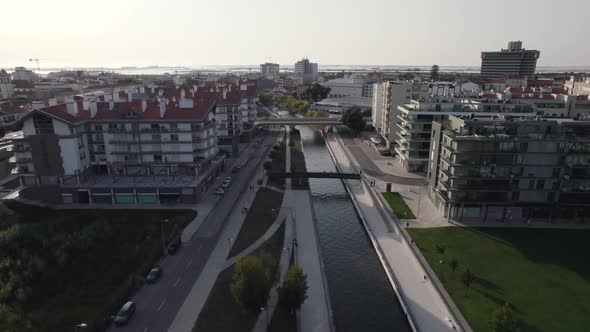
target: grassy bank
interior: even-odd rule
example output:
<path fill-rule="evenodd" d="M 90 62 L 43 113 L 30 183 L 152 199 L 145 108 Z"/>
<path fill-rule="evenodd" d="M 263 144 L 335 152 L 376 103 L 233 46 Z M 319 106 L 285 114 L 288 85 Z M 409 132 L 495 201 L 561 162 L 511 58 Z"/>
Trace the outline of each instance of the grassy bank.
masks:
<path fill-rule="evenodd" d="M 488 331 L 488 324 L 494 310 L 505 303 L 509 303 L 513 309 L 522 331 L 548 332 L 564 331 L 562 332 L 586 331 L 590 323 L 590 267 L 586 260 L 587 244 L 590 240 L 590 231 L 582 230 L 502 229 L 476 229 L 449 227 L 450 228 L 408 229 L 408 231 L 455 302 L 469 323 L 475 331 Z M 476 276 L 473 282 L 468 288 L 461 279 L 467 268 Z M 454 258 L 457 262 L 456 271 L 452 270 L 450 263 Z"/>
<path fill-rule="evenodd" d="M 254 201 L 249 209 L 245 220 L 236 239 L 234 241 L 229 255 L 230 257 L 241 252 L 262 236 L 274 222 L 278 216 L 283 197 L 283 193 L 265 187 L 261 187 L 256 194 Z"/>
<path fill-rule="evenodd" d="M 399 193 L 391 192 L 383 192 L 382 194 L 385 199 L 388 203 L 398 218 L 403 219 L 414 219 L 416 218 L 412 211 L 407 205 Z"/>
<path fill-rule="evenodd" d="M 0 266 L 0 280 L 12 279 L 3 285 L 2 304 L 7 304 L 9 309 L 0 313 L 0 325 L 3 331 L 66 331 L 82 321 L 88 324 L 86 331 L 102 331 L 109 322 L 108 317 L 142 285 L 146 272 L 155 264 L 162 254 L 160 226 L 161 220 L 170 219 L 165 225 L 166 235 L 181 229 L 197 215 L 192 210 L 54 210 L 13 203 L 6 203 L 16 214 L 0 218 L 0 252 L 7 263 Z"/>

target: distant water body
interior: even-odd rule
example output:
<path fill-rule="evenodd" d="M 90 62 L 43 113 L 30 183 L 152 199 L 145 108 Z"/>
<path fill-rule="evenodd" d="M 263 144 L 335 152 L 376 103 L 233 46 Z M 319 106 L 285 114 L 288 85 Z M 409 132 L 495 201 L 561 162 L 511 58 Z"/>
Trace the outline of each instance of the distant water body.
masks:
<path fill-rule="evenodd" d="M 184 67 L 161 67 L 157 66 L 147 67 L 120 67 L 116 68 L 88 67 L 80 68 L 82 67 L 70 68 L 66 67 L 46 68 L 41 69 L 40 73 L 43 75 L 53 72 L 63 70 L 77 70 L 113 72 L 128 75 L 142 75 L 185 74 L 193 72 L 208 73 L 235 73 L 235 74 L 259 71 L 260 67 L 257 65 L 227 65 L 225 66 L 206 66 Z M 360 71 L 364 72 L 369 71 L 397 72 L 420 71 L 429 71 L 431 66 L 422 65 L 410 66 L 382 65 L 320 65 L 318 69 L 322 72 Z M 537 72 L 542 73 L 569 72 L 590 72 L 590 66 L 572 66 L 568 67 L 550 66 L 537 66 Z M 480 66 L 440 66 L 440 72 L 469 73 L 480 73 Z M 293 65 L 280 65 L 281 71 L 293 71 Z"/>

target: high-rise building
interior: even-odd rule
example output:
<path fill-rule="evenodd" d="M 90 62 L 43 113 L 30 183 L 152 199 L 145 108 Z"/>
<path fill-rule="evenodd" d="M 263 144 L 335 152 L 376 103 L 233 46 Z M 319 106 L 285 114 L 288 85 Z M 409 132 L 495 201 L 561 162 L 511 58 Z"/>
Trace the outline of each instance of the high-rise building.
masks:
<path fill-rule="evenodd" d="M 260 65 L 262 76 L 263 78 L 271 80 L 275 80 L 279 78 L 279 64 L 274 63 L 270 63 L 265 63 Z"/>
<path fill-rule="evenodd" d="M 532 78 L 535 72 L 537 61 L 540 55 L 540 51 L 534 50 L 526 50 L 522 48 L 522 41 L 512 41 L 508 43 L 508 48 L 497 51 L 482 52 L 481 55 L 482 62 L 481 67 L 481 76 L 485 79 L 497 79 L 502 78 L 507 75 L 517 75 Z"/>
<path fill-rule="evenodd" d="M 383 98 L 381 116 L 381 134 L 385 140 L 386 148 L 391 148 L 396 139 L 396 133 L 398 129 L 395 124 L 399 113 L 398 106 L 410 102 L 412 95 L 412 83 L 408 82 L 383 82 L 382 100 Z"/>
<path fill-rule="evenodd" d="M 294 74 L 300 76 L 304 77 L 304 81 L 310 80 L 311 81 L 316 81 L 318 74 L 318 67 L 317 63 L 311 63 L 308 58 L 303 58 L 303 59 L 295 63 L 294 68 Z"/>
<path fill-rule="evenodd" d="M 372 104 L 372 124 L 376 131 L 381 134 L 381 121 L 383 109 L 383 85 L 382 81 L 377 83 L 373 83 Z"/>

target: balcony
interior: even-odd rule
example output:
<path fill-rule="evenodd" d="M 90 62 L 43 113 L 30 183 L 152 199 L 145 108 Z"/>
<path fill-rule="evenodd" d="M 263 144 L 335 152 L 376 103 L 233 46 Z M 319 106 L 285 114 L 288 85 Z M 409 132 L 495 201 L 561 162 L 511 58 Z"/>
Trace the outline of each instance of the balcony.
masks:
<path fill-rule="evenodd" d="M 32 158 L 16 158 L 16 163 L 19 164 L 23 164 L 30 163 L 32 162 Z"/>

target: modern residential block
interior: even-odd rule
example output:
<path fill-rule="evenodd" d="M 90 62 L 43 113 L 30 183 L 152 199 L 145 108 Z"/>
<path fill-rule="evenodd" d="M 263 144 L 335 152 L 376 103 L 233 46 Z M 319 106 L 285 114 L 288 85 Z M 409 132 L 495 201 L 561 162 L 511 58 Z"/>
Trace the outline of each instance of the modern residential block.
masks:
<path fill-rule="evenodd" d="M 526 50 L 522 48 L 522 41 L 512 41 L 508 43 L 508 48 L 497 51 L 482 52 L 481 57 L 482 61 L 481 66 L 481 77 L 485 79 L 500 79 L 507 75 L 518 75 L 532 78 L 535 73 L 537 61 L 540 55 L 540 52 L 536 50 Z"/>
<path fill-rule="evenodd" d="M 528 222 L 540 220 L 549 221 L 564 219 L 579 221 L 587 220 L 590 209 L 590 121 L 563 119 L 548 120 L 537 117 L 517 117 L 499 114 L 495 116 L 461 118 L 451 115 L 448 120 L 435 121 L 432 126 L 432 141 L 427 176 L 430 196 L 443 216 L 459 221 Z"/>

